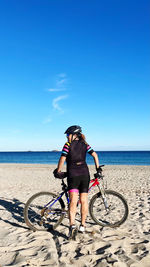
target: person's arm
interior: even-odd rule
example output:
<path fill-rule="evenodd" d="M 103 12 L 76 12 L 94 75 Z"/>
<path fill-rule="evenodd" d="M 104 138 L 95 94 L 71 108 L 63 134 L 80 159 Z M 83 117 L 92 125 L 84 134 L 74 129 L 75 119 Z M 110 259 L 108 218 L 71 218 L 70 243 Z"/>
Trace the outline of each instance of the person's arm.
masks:
<path fill-rule="evenodd" d="M 61 170 L 63 166 L 67 156 L 69 152 L 70 144 L 69 142 L 66 142 L 62 150 L 62 153 L 59 160 L 57 168 L 57 172 L 61 172 Z"/>
<path fill-rule="evenodd" d="M 94 159 L 96 170 L 98 169 L 99 165 L 99 161 L 97 153 L 95 151 L 91 153 L 91 154 Z"/>
<path fill-rule="evenodd" d="M 61 156 L 59 160 L 57 168 L 57 172 L 61 172 L 61 170 L 63 166 L 66 159 L 66 157 L 65 156 Z"/>
<path fill-rule="evenodd" d="M 97 153 L 93 150 L 89 144 L 87 144 L 87 151 L 94 159 L 96 170 L 96 172 L 99 167 L 99 161 Z"/>

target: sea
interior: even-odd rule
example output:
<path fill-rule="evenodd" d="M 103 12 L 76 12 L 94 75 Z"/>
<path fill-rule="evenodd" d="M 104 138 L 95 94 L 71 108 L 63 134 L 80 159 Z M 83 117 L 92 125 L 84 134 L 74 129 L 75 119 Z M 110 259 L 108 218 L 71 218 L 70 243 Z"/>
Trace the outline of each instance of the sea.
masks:
<path fill-rule="evenodd" d="M 100 164 L 109 165 L 150 165 L 150 151 L 96 151 L 98 155 Z M 62 152 L 54 151 L 48 151 L 43 152 L 39 151 L 40 152 L 27 151 L 29 152 L 0 152 L 0 163 L 7 163 L 38 164 L 57 164 L 60 156 Z M 88 165 L 93 165 L 94 163 L 93 157 L 91 157 L 88 153 L 86 159 Z"/>

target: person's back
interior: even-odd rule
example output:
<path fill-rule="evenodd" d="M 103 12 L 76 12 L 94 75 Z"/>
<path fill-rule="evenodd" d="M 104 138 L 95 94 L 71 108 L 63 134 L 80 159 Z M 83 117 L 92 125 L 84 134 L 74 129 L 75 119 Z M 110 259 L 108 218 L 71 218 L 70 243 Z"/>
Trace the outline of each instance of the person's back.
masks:
<path fill-rule="evenodd" d="M 89 171 L 88 167 L 86 163 L 86 153 L 88 152 L 94 158 L 96 170 L 99 168 L 99 163 L 97 155 L 91 147 L 85 142 L 85 137 L 82 133 L 81 127 L 77 125 L 73 125 L 68 128 L 65 132 L 66 136 L 68 140 L 63 147 L 61 156 L 59 160 L 57 169 L 54 171 L 61 174 L 61 169 L 66 159 L 67 165 L 67 180 L 69 196 L 70 200 L 69 211 L 69 222 L 70 220 L 69 236 L 71 236 L 76 227 L 74 224 L 78 198 L 79 193 L 81 204 L 81 224 L 79 228 L 80 231 L 83 232 L 85 231 L 85 222 L 88 211 L 88 202 L 87 198 L 90 179 Z"/>
<path fill-rule="evenodd" d="M 68 163 L 75 163 L 77 164 L 81 162 L 84 163 L 86 158 L 87 146 L 85 142 L 81 139 L 82 140 L 73 140 L 70 146 L 70 147 L 67 160 Z"/>

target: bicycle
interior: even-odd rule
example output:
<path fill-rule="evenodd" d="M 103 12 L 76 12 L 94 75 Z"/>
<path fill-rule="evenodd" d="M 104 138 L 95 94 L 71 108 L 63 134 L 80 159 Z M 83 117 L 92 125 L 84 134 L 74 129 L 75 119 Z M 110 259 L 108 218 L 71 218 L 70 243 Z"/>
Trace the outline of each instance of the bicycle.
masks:
<path fill-rule="evenodd" d="M 34 231 L 39 230 L 47 230 L 51 227 L 54 229 L 59 226 L 67 213 L 68 215 L 69 202 L 69 198 L 67 185 L 65 183 L 63 178 L 61 184 L 62 188 L 62 192 L 58 194 L 59 195 L 49 192 L 40 192 L 33 195 L 29 199 L 25 205 L 24 212 L 24 220 L 28 227 Z M 96 186 L 98 187 L 98 193 L 94 194 L 89 203 L 89 213 L 94 222 L 99 225 L 105 227 L 105 226 L 113 228 L 119 226 L 125 222 L 128 216 L 128 206 L 127 202 L 123 196 L 119 193 L 112 190 L 105 189 L 102 172 L 101 175 L 94 174 L 94 178 L 90 181 L 91 185 L 89 188 L 89 191 Z M 64 194 L 65 195 L 67 202 L 68 207 L 66 211 L 65 204 L 62 198 Z M 99 166 L 102 168 L 104 165 Z"/>

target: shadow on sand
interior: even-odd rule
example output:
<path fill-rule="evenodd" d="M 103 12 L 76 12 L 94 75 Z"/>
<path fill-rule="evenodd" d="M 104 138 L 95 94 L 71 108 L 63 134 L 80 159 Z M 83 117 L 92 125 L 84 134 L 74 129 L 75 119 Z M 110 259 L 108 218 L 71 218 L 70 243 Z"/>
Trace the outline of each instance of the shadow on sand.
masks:
<path fill-rule="evenodd" d="M 4 212 L 4 214 L 6 210 L 7 211 L 11 213 L 12 217 L 14 220 L 11 221 L 11 220 L 4 219 L 5 216 L 1 216 L 0 220 L 4 221 L 4 222 L 9 224 L 15 227 L 21 227 L 19 228 L 29 229 L 21 224 L 25 223 L 24 222 L 23 214 L 24 204 L 24 203 L 19 201 L 19 200 L 15 198 L 11 199 L 5 198 L 1 198 L 0 201 L 0 210 Z"/>
<path fill-rule="evenodd" d="M 0 201 L 0 210 L 2 213 L 3 215 L 6 211 L 10 212 L 13 219 L 11 220 L 5 219 L 5 216 L 1 216 L 0 219 L 0 220 L 13 226 L 16 227 L 27 229 L 33 231 L 28 227 L 23 225 L 24 221 L 23 212 L 25 203 L 22 202 L 15 198 L 11 199 L 5 198 L 1 198 Z M 56 240 L 60 236 L 66 239 L 67 239 L 67 236 L 64 234 L 56 230 L 54 230 L 51 228 L 50 227 L 47 231 L 52 234 L 54 239 Z"/>
<path fill-rule="evenodd" d="M 25 203 L 22 202 L 16 198 L 11 199 L 5 198 L 0 198 L 0 211 L 2 215 L 0 218 L 0 220 L 5 222 L 5 223 L 9 224 L 14 227 L 17 227 L 26 229 L 32 231 L 29 227 L 22 225 L 25 224 L 23 213 Z M 46 231 L 48 232 L 51 234 L 52 234 L 54 240 L 58 248 L 59 241 L 58 240 L 59 237 L 65 238 L 63 239 L 68 240 L 68 237 L 63 233 L 62 233 L 55 229 L 55 230 L 52 228 L 50 228 Z M 12 218 L 13 219 L 4 219 L 6 218 L 5 213 L 6 211 L 10 213 Z M 62 224 L 66 227 L 69 228 L 69 224 L 67 225 Z M 93 224 L 91 221 L 90 224 Z M 4 217 L 3 215 L 4 213 Z"/>

